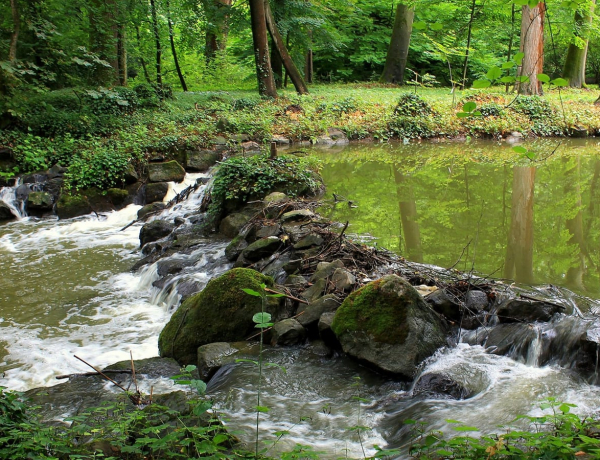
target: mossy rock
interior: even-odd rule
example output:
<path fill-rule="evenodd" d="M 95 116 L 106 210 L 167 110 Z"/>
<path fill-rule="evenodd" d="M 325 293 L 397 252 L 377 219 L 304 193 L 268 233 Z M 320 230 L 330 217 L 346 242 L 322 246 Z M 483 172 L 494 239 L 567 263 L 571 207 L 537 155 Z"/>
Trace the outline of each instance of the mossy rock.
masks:
<path fill-rule="evenodd" d="M 59 218 L 62 219 L 72 218 L 91 213 L 92 211 L 91 205 L 86 197 L 80 194 L 76 194 L 74 195 L 66 193 L 62 193 L 56 205 L 56 213 Z"/>
<path fill-rule="evenodd" d="M 209 282 L 203 291 L 187 299 L 174 314 L 159 336 L 159 356 L 175 358 L 181 365 L 196 364 L 198 347 L 215 342 L 232 342 L 245 340 L 257 331 L 252 320 L 253 315 L 261 311 L 261 299 L 245 293 L 242 289 L 251 289 L 259 292 L 262 284 L 272 288 L 273 280 L 253 270 L 242 268 L 235 268 Z M 275 313 L 279 301 L 271 298 L 266 310 Z"/>
<path fill-rule="evenodd" d="M 418 365 L 446 343 L 447 326 L 433 310 L 423 300 L 419 293 L 405 280 L 395 275 L 389 275 L 370 283 L 348 296 L 337 311 L 331 327 L 346 353 L 383 371 L 403 378 L 412 379 L 416 374 Z"/>
<path fill-rule="evenodd" d="M 148 177 L 149 181 L 154 183 L 159 182 L 182 182 L 185 176 L 185 170 L 177 161 L 173 160 L 162 163 L 152 163 L 148 165 Z"/>
<path fill-rule="evenodd" d="M 111 203 L 116 206 L 120 206 L 125 203 L 129 196 L 129 192 L 124 189 L 115 188 L 111 188 L 107 190 L 107 196 Z"/>
<path fill-rule="evenodd" d="M 51 194 L 47 192 L 31 192 L 27 198 L 27 206 L 28 210 L 50 211 L 53 206 L 53 198 Z"/>

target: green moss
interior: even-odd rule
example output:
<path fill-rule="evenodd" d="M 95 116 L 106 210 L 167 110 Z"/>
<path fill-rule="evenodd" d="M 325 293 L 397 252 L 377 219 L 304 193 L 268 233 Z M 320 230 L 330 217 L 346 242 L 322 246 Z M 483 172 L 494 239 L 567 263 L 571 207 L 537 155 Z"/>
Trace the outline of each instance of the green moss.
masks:
<path fill-rule="evenodd" d="M 70 218 L 86 214 L 91 212 L 91 207 L 86 197 L 79 194 L 62 193 L 56 205 L 56 212 L 59 218 Z"/>
<path fill-rule="evenodd" d="M 261 310 L 261 299 L 247 294 L 242 289 L 246 288 L 259 291 L 262 283 L 271 288 L 274 280 L 253 270 L 241 268 L 235 268 L 210 281 L 204 290 L 186 300 L 174 314 L 159 336 L 159 352 L 162 357 L 172 357 L 182 364 L 196 363 L 196 351 L 199 346 L 214 342 L 227 342 L 244 340 L 254 331 L 253 315 Z"/>
<path fill-rule="evenodd" d="M 407 322 L 407 303 L 419 301 L 417 292 L 407 289 L 402 297 L 397 294 L 399 288 L 398 283 L 402 282 L 401 278 L 388 276 L 367 285 L 348 296 L 337 311 L 332 326 L 333 332 L 338 336 L 348 331 L 363 331 L 373 336 L 377 342 L 393 344 L 404 343 L 408 335 L 409 329 Z"/>
<path fill-rule="evenodd" d="M 130 193 L 126 190 L 117 188 L 111 188 L 107 190 L 107 195 L 111 202 L 118 205 L 122 203 L 128 198 L 129 194 Z"/>

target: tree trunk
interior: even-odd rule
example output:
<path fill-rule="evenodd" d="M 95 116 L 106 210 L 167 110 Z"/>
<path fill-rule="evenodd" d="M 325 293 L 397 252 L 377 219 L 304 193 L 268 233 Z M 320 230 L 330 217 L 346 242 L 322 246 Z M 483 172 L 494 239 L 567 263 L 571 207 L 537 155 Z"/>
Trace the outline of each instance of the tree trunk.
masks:
<path fill-rule="evenodd" d="M 271 60 L 271 65 L 274 75 L 277 90 L 283 88 L 283 81 L 284 77 L 283 70 L 283 63 L 279 55 L 273 42 L 271 42 L 270 56 Z"/>
<path fill-rule="evenodd" d="M 403 234 L 406 251 L 404 255 L 408 259 L 414 262 L 423 263 L 423 252 L 421 242 L 419 225 L 417 221 L 417 212 L 416 203 L 413 190 L 407 177 L 400 172 L 398 166 L 394 164 L 394 174 L 396 186 L 396 192 L 399 203 L 399 207 L 401 223 L 401 234 Z M 400 250 L 402 245 L 400 243 Z"/>
<path fill-rule="evenodd" d="M 408 55 L 414 15 L 414 9 L 401 3 L 397 5 L 395 19 L 392 34 L 384 68 L 380 81 L 384 83 L 392 83 L 402 85 L 404 82 L 404 76 Z"/>
<path fill-rule="evenodd" d="M 313 35 L 310 29 L 307 34 L 309 42 L 309 47 L 306 53 L 305 66 L 305 79 L 308 84 L 312 84 L 313 82 L 314 69 L 313 60 L 312 37 Z M 289 46 L 289 31 L 287 36 L 288 48 Z"/>
<path fill-rule="evenodd" d="M 257 71 L 258 89 L 260 95 L 274 98 L 278 97 L 272 71 L 269 53 L 267 33 L 267 26 L 264 0 L 249 0 L 255 61 Z"/>
<path fill-rule="evenodd" d="M 538 81 L 537 75 L 543 73 L 544 53 L 544 29 L 545 3 L 541 2 L 534 8 L 527 6 L 522 7 L 521 39 L 520 50 L 524 55 L 520 71 L 520 75 L 529 77 L 529 81 L 518 85 L 520 94 L 529 95 L 538 95 L 543 94 L 541 82 Z"/>
<path fill-rule="evenodd" d="M 511 29 L 510 36 L 507 53 L 507 62 L 511 61 L 512 55 L 512 51 L 514 39 L 514 28 L 515 24 L 516 8 L 514 3 L 512 3 L 511 16 Z M 508 93 L 509 91 L 510 84 L 506 82 L 505 87 L 505 92 Z M 509 76 L 511 71 L 510 69 L 506 69 L 506 76 Z"/>
<path fill-rule="evenodd" d="M 205 57 L 207 62 L 211 62 L 216 56 L 217 52 L 225 50 L 229 28 L 229 18 L 232 0 L 203 0 L 203 5 L 208 22 L 208 26 L 206 32 Z"/>
<path fill-rule="evenodd" d="M 140 60 L 142 67 L 145 79 L 150 84 L 152 84 L 152 80 L 150 78 L 148 71 L 146 62 L 143 56 L 140 56 Z M 141 39 L 139 27 L 136 23 L 135 27 L 136 29 L 136 35 L 138 47 L 141 51 L 142 48 L 141 43 Z"/>
<path fill-rule="evenodd" d="M 574 36 L 584 41 L 584 46 L 581 48 L 574 43 L 569 44 L 562 77 L 568 81 L 570 87 L 579 88 L 585 87 L 585 73 L 587 53 L 588 47 L 589 29 L 592 23 L 592 16 L 595 4 L 595 0 L 593 0 L 592 4 L 589 9 L 585 7 L 576 10 L 574 19 L 575 27 Z"/>
<path fill-rule="evenodd" d="M 176 50 L 174 39 L 173 23 L 171 18 L 170 5 L 170 1 L 168 0 L 166 2 L 168 24 L 169 30 L 169 37 L 171 48 L 172 53 L 176 69 L 183 91 L 187 93 L 188 89 L 185 80 L 180 67 Z"/>
<path fill-rule="evenodd" d="M 470 50 L 472 34 L 472 28 L 474 17 L 476 2 L 476 0 L 473 0 L 471 6 L 470 17 L 468 25 L 467 44 L 466 43 L 465 57 L 463 67 L 462 89 L 464 90 L 466 85 L 467 72 L 468 68 L 468 63 Z"/>
<path fill-rule="evenodd" d="M 127 61 L 126 38 L 126 27 L 120 22 L 117 26 L 117 60 L 118 82 L 119 86 L 127 86 Z"/>
<path fill-rule="evenodd" d="M 12 15 L 13 25 L 13 29 L 10 40 L 8 58 L 11 63 L 15 63 L 17 58 L 17 50 L 18 38 L 20 30 L 20 16 L 17 3 L 17 0 L 10 0 L 11 11 Z"/>
<path fill-rule="evenodd" d="M 269 5 L 269 0 L 264 0 L 265 19 L 269 33 L 279 56 L 296 90 L 300 94 L 308 94 L 308 89 L 300 73 L 293 60 L 289 54 L 286 46 L 278 30 Z"/>
<path fill-rule="evenodd" d="M 162 87 L 162 70 L 161 65 L 162 51 L 158 21 L 155 0 L 150 0 L 151 13 L 152 23 L 152 28 L 155 39 L 156 53 L 156 81 L 159 88 Z"/>
<path fill-rule="evenodd" d="M 504 271 L 504 277 L 519 282 L 530 284 L 534 283 L 533 268 L 533 244 L 534 240 L 533 229 L 534 220 L 533 213 L 535 175 L 536 167 L 518 167 L 514 166 L 513 171 L 511 221 L 508 239 Z"/>
<path fill-rule="evenodd" d="M 583 217 L 582 209 L 581 188 L 579 184 L 581 171 L 581 162 L 580 158 L 571 159 L 567 158 L 562 160 L 565 167 L 565 178 L 564 195 L 568 200 L 569 203 L 574 203 L 574 207 L 577 211 L 574 217 L 565 220 L 565 225 L 570 235 L 568 245 L 577 247 L 572 252 L 574 256 L 570 267 L 568 268 L 565 279 L 567 286 L 584 291 L 586 290 L 583 280 L 585 273 L 585 258 L 587 254 L 587 247 L 584 236 Z"/>

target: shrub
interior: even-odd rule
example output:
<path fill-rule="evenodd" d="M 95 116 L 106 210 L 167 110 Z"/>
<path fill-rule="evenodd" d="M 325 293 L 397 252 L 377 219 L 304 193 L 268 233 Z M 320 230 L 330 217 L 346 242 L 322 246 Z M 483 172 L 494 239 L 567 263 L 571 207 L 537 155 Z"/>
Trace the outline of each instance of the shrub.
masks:
<path fill-rule="evenodd" d="M 519 96 L 512 105 L 512 109 L 529 117 L 531 121 L 540 120 L 547 118 L 552 118 L 554 112 L 548 101 L 537 96 Z"/>
<path fill-rule="evenodd" d="M 99 88 L 98 90 L 84 90 L 82 97 L 91 112 L 96 115 L 119 115 L 125 113 L 133 113 L 138 105 L 138 98 L 136 92 L 129 88 L 119 87 L 112 89 Z"/>
<path fill-rule="evenodd" d="M 394 111 L 394 115 L 403 116 L 409 116 L 413 117 L 418 116 L 427 116 L 433 114 L 433 111 L 430 105 L 419 96 L 413 93 L 404 93 L 399 99 Z"/>
<path fill-rule="evenodd" d="M 494 103 L 487 103 L 489 104 L 484 104 L 479 107 L 478 109 L 481 113 L 481 114 L 484 118 L 491 117 L 491 116 L 498 117 L 502 115 L 503 113 L 503 107 L 498 104 Z"/>

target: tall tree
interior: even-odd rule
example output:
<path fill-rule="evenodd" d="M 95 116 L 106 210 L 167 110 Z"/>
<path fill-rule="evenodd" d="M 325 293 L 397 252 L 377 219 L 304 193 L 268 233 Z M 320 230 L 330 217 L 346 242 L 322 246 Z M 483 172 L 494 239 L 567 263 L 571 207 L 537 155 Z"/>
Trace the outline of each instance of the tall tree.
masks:
<path fill-rule="evenodd" d="M 466 83 L 468 66 L 470 50 L 471 46 L 472 33 L 474 18 L 475 14 L 476 0 L 472 0 L 470 15 L 468 26 L 467 40 L 465 52 L 465 57 L 463 65 L 462 88 L 464 91 Z"/>
<path fill-rule="evenodd" d="M 519 84 L 519 93 L 527 95 L 537 95 L 542 94 L 542 83 L 538 80 L 537 75 L 543 73 L 544 55 L 544 22 L 546 7 L 544 2 L 539 2 L 534 8 L 526 5 L 522 7 L 521 37 L 520 50 L 524 55 L 520 71 L 520 75 L 528 77 L 528 81 Z"/>
<path fill-rule="evenodd" d="M 267 25 L 265 7 L 265 0 L 249 0 L 254 51 L 259 93 L 264 96 L 275 98 L 277 97 L 277 93 L 270 60 L 268 42 Z"/>
<path fill-rule="evenodd" d="M 181 85 L 184 92 L 188 91 L 187 85 L 185 79 L 181 70 L 177 53 L 174 38 L 174 31 L 172 19 L 171 15 L 170 0 L 166 1 L 167 14 L 169 33 L 169 37 L 171 48 L 172 53 L 177 74 Z"/>
<path fill-rule="evenodd" d="M 403 3 L 399 3 L 396 9 L 394 25 L 383 72 L 380 81 L 386 83 L 393 83 L 401 85 L 404 83 L 404 75 L 407 62 L 414 15 L 414 9 Z"/>
<path fill-rule="evenodd" d="M 207 62 L 213 61 L 218 51 L 222 51 L 225 49 L 229 30 L 229 19 L 231 8 L 232 0 L 203 0 L 202 2 L 207 20 L 205 54 Z"/>
<path fill-rule="evenodd" d="M 17 0 L 10 0 L 11 12 L 13 24 L 13 29 L 11 35 L 9 47 L 9 51 L 8 58 L 11 63 L 15 63 L 17 58 L 17 48 L 18 40 L 20 29 L 20 16 L 17 3 Z"/>
<path fill-rule="evenodd" d="M 595 0 L 590 3 L 586 1 L 576 9 L 574 20 L 575 29 L 574 32 L 574 39 L 569 45 L 565 61 L 563 72 L 563 76 L 569 83 L 570 87 L 580 88 L 585 86 L 585 73 L 589 36 L 589 29 L 592 23 L 593 13 L 595 5 Z"/>
<path fill-rule="evenodd" d="M 296 90 L 300 94 L 308 94 L 308 89 L 300 73 L 293 60 L 289 54 L 286 46 L 279 32 L 270 8 L 269 0 L 264 0 L 265 15 L 267 27 L 273 43 L 282 62 Z"/>
<path fill-rule="evenodd" d="M 152 28 L 155 40 L 156 54 L 156 81 L 159 87 L 163 86 L 162 85 L 162 49 L 160 37 L 160 32 L 158 22 L 158 16 L 156 7 L 155 0 L 150 0 L 151 17 L 152 23 Z"/>

